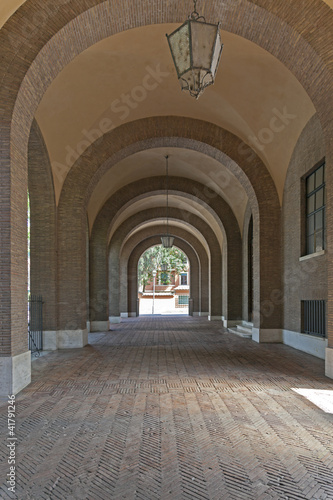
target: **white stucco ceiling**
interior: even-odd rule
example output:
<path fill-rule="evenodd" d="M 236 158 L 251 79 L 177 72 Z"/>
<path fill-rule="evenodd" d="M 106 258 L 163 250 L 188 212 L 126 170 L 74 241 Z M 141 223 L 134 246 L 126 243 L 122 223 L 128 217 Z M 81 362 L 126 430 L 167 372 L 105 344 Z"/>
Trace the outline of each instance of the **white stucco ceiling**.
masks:
<path fill-rule="evenodd" d="M 265 163 L 272 176 L 281 201 L 287 168 L 296 142 L 302 130 L 315 111 L 309 96 L 289 70 L 275 58 L 257 45 L 225 30 L 221 33 L 224 47 L 215 85 L 206 90 L 198 101 L 181 92 L 175 73 L 165 35 L 175 29 L 179 24 L 162 24 L 142 27 L 125 31 L 105 39 L 84 51 L 67 66 L 50 85 L 37 110 L 36 117 L 46 143 L 52 165 L 57 202 L 67 173 L 77 158 L 95 139 L 109 128 L 115 128 L 130 121 L 153 116 L 172 116 L 186 117 L 208 121 L 230 131 L 252 146 Z M 198 153 L 180 148 L 170 148 L 170 150 L 154 149 L 132 155 L 113 167 L 101 180 L 92 195 L 88 209 L 90 228 L 104 202 L 117 190 L 129 183 L 155 175 L 163 175 L 163 155 L 170 154 L 170 174 L 195 180 L 211 188 L 225 199 L 232 207 L 241 229 L 247 200 L 245 191 L 233 176 L 226 187 L 218 176 L 226 169 L 214 160 Z M 0 4 L 0 27 L 23 4 L 23 0 L 2 0 Z M 327 4 L 333 7 L 333 0 L 326 0 Z M 26 24 L 23 19 L 22 30 Z"/>
<path fill-rule="evenodd" d="M 170 234 L 172 234 L 172 227 L 176 227 L 187 231 L 198 239 L 198 240 L 203 246 L 209 258 L 210 258 L 210 253 L 209 246 L 206 240 L 203 236 L 195 227 L 190 224 L 170 219 Z M 123 242 L 122 249 L 126 243 L 133 235 L 142 230 L 146 228 L 155 227 L 158 225 L 163 224 L 164 219 L 155 218 L 156 219 L 145 222 L 139 225 L 130 232 L 126 237 Z M 184 239 L 186 242 L 186 237 Z"/>
<path fill-rule="evenodd" d="M 169 155 L 169 176 L 185 177 L 203 184 L 202 196 L 209 202 L 212 196 L 206 187 L 211 189 L 223 198 L 232 208 L 242 231 L 244 212 L 247 204 L 248 198 L 243 188 L 235 176 L 216 160 L 203 154 L 189 149 L 179 148 L 153 148 L 135 154 L 119 162 L 108 171 L 100 180 L 90 199 L 88 210 L 89 225 L 91 229 L 97 214 L 108 198 L 119 189 L 133 182 L 154 176 L 165 176 L 166 170 L 165 155 Z M 185 207 L 189 200 L 183 198 L 182 202 Z M 160 188 L 164 191 L 164 184 Z"/>
<path fill-rule="evenodd" d="M 209 88 L 197 101 L 180 90 L 165 37 L 165 32 L 170 32 L 178 25 L 167 24 L 142 27 L 125 31 L 103 40 L 85 51 L 73 60 L 55 79 L 45 94 L 36 113 L 36 118 L 43 134 L 54 170 L 60 165 L 62 171 L 69 170 L 76 158 L 105 128 L 106 118 L 110 127 L 115 127 L 140 118 L 171 115 L 194 118 L 211 122 L 234 133 L 246 143 L 250 143 L 266 164 L 275 182 L 281 200 L 285 176 L 294 146 L 303 128 L 315 111 L 311 101 L 303 88 L 289 70 L 275 58 L 257 45 L 234 34 L 222 32 L 224 47 L 215 85 Z M 59 196 L 64 176 L 55 176 L 56 195 Z M 157 70 L 163 73 L 157 82 L 153 75 Z M 287 119 L 280 120 L 279 116 L 288 114 Z"/>
<path fill-rule="evenodd" d="M 221 225 L 208 208 L 199 204 L 194 200 L 189 200 L 177 195 L 169 194 L 169 208 L 176 208 L 188 212 L 203 220 L 213 231 L 219 242 L 222 251 L 223 237 Z M 120 225 L 130 217 L 144 210 L 151 210 L 152 217 L 154 217 L 154 209 L 166 206 L 166 194 L 160 194 L 153 196 L 148 196 L 139 200 L 135 200 L 120 213 L 116 218 L 109 235 L 110 239 Z M 166 226 L 166 218 L 161 218 L 160 216 L 159 221 Z M 182 224 L 181 219 L 178 223 Z M 191 222 L 190 217 L 188 222 Z"/>

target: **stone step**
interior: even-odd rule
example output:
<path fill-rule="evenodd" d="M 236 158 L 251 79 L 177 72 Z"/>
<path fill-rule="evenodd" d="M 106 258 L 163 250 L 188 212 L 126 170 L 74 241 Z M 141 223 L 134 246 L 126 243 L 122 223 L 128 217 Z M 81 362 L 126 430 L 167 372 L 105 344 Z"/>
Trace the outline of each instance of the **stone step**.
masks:
<path fill-rule="evenodd" d="M 248 321 L 243 320 L 241 326 L 247 327 L 252 329 L 253 327 L 253 323 Z"/>
<path fill-rule="evenodd" d="M 243 321 L 242 324 L 235 326 L 237 327 L 232 328 L 228 328 L 228 331 L 244 338 L 252 338 L 252 330 L 253 324 L 249 322 Z"/>
<path fill-rule="evenodd" d="M 244 333 L 248 333 L 252 335 L 252 328 L 243 326 L 244 325 L 237 325 L 236 329 L 240 332 Z"/>

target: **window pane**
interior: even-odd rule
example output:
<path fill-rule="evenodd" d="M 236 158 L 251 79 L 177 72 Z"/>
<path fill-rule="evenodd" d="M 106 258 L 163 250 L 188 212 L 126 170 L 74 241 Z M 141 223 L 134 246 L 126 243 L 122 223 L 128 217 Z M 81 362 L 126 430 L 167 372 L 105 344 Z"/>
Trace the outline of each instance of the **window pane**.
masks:
<path fill-rule="evenodd" d="M 313 235 L 309 237 L 308 236 L 307 247 L 307 253 L 309 254 L 314 253 L 314 237 Z"/>
<path fill-rule="evenodd" d="M 187 285 L 187 274 L 182 274 L 181 277 L 181 285 Z"/>
<path fill-rule="evenodd" d="M 323 177 L 323 167 L 321 167 L 315 172 L 316 176 L 316 183 L 315 187 L 317 188 L 321 185 L 322 185 L 324 180 Z"/>
<path fill-rule="evenodd" d="M 315 226 L 316 230 L 322 229 L 323 227 L 323 211 L 321 210 L 315 214 Z"/>
<path fill-rule="evenodd" d="M 319 251 L 323 249 L 323 231 L 321 230 L 317 231 L 316 230 L 315 237 L 315 251 Z"/>
<path fill-rule="evenodd" d="M 316 210 L 322 207 L 324 203 L 324 190 L 323 188 L 318 191 L 317 190 L 316 197 Z"/>
<path fill-rule="evenodd" d="M 307 201 L 307 214 L 308 214 L 312 213 L 315 209 L 315 194 L 311 196 L 310 196 Z"/>
<path fill-rule="evenodd" d="M 307 222 L 308 226 L 308 230 L 307 232 L 308 236 L 312 235 L 314 232 L 314 228 L 315 216 L 313 215 L 309 216 Z"/>
<path fill-rule="evenodd" d="M 309 194 L 314 190 L 315 186 L 315 174 L 311 174 L 307 179 L 307 194 Z"/>
<path fill-rule="evenodd" d="M 162 272 L 161 275 L 161 283 L 162 285 L 166 285 L 169 284 L 169 277 L 168 273 L 164 272 Z"/>

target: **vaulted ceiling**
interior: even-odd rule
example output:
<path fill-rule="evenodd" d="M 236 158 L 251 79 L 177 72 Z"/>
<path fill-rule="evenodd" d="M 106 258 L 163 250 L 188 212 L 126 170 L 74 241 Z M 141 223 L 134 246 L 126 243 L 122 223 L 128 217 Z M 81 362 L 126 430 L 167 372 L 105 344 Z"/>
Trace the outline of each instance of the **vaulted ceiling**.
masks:
<path fill-rule="evenodd" d="M 251 41 L 224 30 L 221 34 L 224 47 L 215 85 L 209 88 L 197 101 L 180 91 L 165 35 L 173 31 L 180 24 L 171 23 L 145 26 L 127 30 L 106 38 L 85 50 L 68 64 L 51 83 L 39 105 L 35 117 L 45 141 L 53 171 L 56 202 L 58 203 L 66 176 L 56 176 L 56 169 L 60 166 L 67 175 L 76 160 L 106 128 L 115 128 L 142 118 L 166 116 L 186 117 L 210 122 L 232 133 L 251 146 L 265 164 L 272 177 L 281 203 L 287 169 L 295 145 L 303 129 L 316 110 L 309 96 L 290 70 L 271 54 Z M 227 190 L 216 174 L 225 168 L 219 162 L 198 152 L 181 147 L 177 148 L 152 148 L 129 156 L 119 162 L 102 177 L 92 192 L 88 206 L 88 219 L 91 228 L 99 211 L 110 196 L 129 183 L 164 174 L 164 155 L 170 154 L 170 174 L 196 181 L 211 188 L 231 206 L 241 230 L 248 198 L 238 179 L 230 174 Z M 154 208 L 164 203 L 163 195 L 156 195 L 136 201 L 121 214 L 116 226 L 140 209 Z M 0 27 L 23 4 L 23 0 L 2 0 L 0 7 Z M 212 218 L 192 201 L 184 200 L 186 209 L 203 217 L 218 231 Z M 169 199 L 172 206 L 178 206 L 181 201 L 178 193 Z M 327 4 L 333 8 L 333 0 L 326 0 Z"/>

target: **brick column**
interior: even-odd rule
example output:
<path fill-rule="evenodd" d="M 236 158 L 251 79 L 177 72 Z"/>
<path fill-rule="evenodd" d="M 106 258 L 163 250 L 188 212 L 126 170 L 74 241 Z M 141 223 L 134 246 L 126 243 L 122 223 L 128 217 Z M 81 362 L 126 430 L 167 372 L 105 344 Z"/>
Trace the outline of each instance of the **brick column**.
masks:
<path fill-rule="evenodd" d="M 30 135 L 28 157 L 28 179 L 31 217 L 30 226 L 30 290 L 32 294 L 41 295 L 43 299 L 43 350 L 57 350 L 57 325 L 56 320 L 57 314 L 56 279 L 56 211 L 51 167 L 46 146 L 36 121 L 34 121 Z"/>
<path fill-rule="evenodd" d="M 9 132 L 6 122 L 0 121 L 0 396 L 4 397 L 17 393 L 31 382 L 31 356 L 28 350 L 28 315 L 27 288 L 27 171 L 19 166 L 11 169 L 9 153 Z"/>
<path fill-rule="evenodd" d="M 82 347 L 88 343 L 87 291 L 87 221 L 82 192 L 86 180 L 83 174 L 73 172 L 73 176 L 67 177 L 60 198 L 57 213 L 57 243 L 58 261 L 57 265 L 58 315 L 57 321 L 58 327 L 58 348 L 77 348 Z M 79 170 L 79 163 L 71 170 Z"/>

